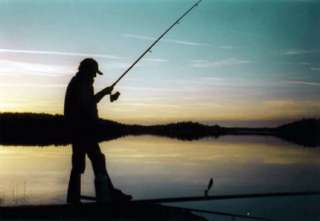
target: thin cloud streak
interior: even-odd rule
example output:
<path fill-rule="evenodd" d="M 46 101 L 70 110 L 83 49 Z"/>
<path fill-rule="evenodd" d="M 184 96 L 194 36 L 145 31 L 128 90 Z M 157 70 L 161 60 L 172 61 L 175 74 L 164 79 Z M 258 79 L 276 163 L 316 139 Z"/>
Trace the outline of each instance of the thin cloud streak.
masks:
<path fill-rule="evenodd" d="M 127 61 L 115 61 L 106 63 L 106 66 L 104 67 L 111 69 L 117 69 L 115 70 L 122 69 L 126 69 L 132 65 L 132 62 L 130 62 L 126 60 Z M 159 58 L 144 58 L 143 61 L 155 63 L 163 63 L 168 62 L 168 60 Z M 142 63 L 137 63 L 135 66 L 135 68 L 140 68 L 144 66 L 145 66 L 145 64 L 141 62 Z"/>
<path fill-rule="evenodd" d="M 221 49 L 230 50 L 234 49 L 234 47 L 230 45 L 226 45 L 218 47 Z"/>
<path fill-rule="evenodd" d="M 128 103 L 121 105 L 123 106 L 128 106 L 132 107 L 130 106 L 141 107 L 149 107 L 153 108 L 156 107 L 160 108 L 158 107 L 165 108 L 181 108 L 180 105 L 176 104 L 167 104 L 163 103 L 165 104 L 154 103 L 150 102 L 152 103 L 140 102 L 126 102 Z M 118 104 L 120 105 L 122 104 Z"/>
<path fill-rule="evenodd" d="M 311 67 L 310 70 L 315 71 L 320 71 L 320 67 Z"/>
<path fill-rule="evenodd" d="M 305 66 L 310 66 L 312 64 L 308 62 L 300 62 L 297 64 Z"/>
<path fill-rule="evenodd" d="M 11 88 L 15 87 L 20 88 L 28 87 L 29 88 L 65 88 L 68 86 L 65 84 L 38 84 L 22 83 L 17 84 L 11 83 L 13 84 L 7 83 L 0 83 L 0 88 L 6 87 Z"/>
<path fill-rule="evenodd" d="M 302 81 L 288 81 L 285 83 L 294 84 L 300 85 L 315 86 L 320 86 L 320 82 L 316 82 Z"/>
<path fill-rule="evenodd" d="M 114 55 L 103 54 L 87 53 L 68 52 L 58 51 L 53 51 L 35 50 L 24 50 L 14 49 L 0 48 L 0 53 L 13 53 L 24 54 L 43 55 L 52 55 L 65 56 L 84 57 L 106 58 L 109 59 L 120 59 L 122 58 Z"/>
<path fill-rule="evenodd" d="M 181 40 L 173 39 L 163 39 L 162 42 L 172 43 L 177 44 L 189 46 L 212 46 L 212 45 L 208 43 L 194 42 Z M 131 38 L 140 40 L 144 40 L 153 41 L 157 39 L 152 37 L 146 36 L 131 34 L 126 33 L 128 34 L 123 34 L 123 36 L 127 38 Z"/>
<path fill-rule="evenodd" d="M 247 64 L 252 63 L 252 61 L 235 58 L 226 58 L 228 59 L 216 60 L 192 60 L 192 65 L 190 66 L 197 68 L 202 68 L 215 67 L 219 67 L 230 66 Z"/>
<path fill-rule="evenodd" d="M 157 58 L 144 58 L 145 61 L 156 62 L 161 63 L 168 62 L 168 60 L 167 59 Z"/>
<path fill-rule="evenodd" d="M 286 51 L 282 54 L 288 56 L 300 55 L 309 54 L 316 53 L 320 53 L 320 50 L 312 50 L 296 49 L 290 49 Z"/>
<path fill-rule="evenodd" d="M 59 77 L 67 75 L 70 75 L 67 73 L 72 73 L 72 68 L 71 68 L 64 66 L 48 65 L 36 63 L 21 62 L 9 60 L 0 60 L 0 75 L 12 75 L 10 74 L 19 75 L 33 75 L 38 76 L 55 77 Z"/>
<path fill-rule="evenodd" d="M 287 111 L 290 110 L 294 111 L 298 110 L 299 111 L 312 110 L 319 109 L 320 107 L 320 103 L 317 101 L 312 100 L 298 101 L 291 99 L 293 100 L 288 99 L 288 100 L 281 100 L 274 99 L 276 100 L 266 100 L 262 102 L 262 105 L 266 107 L 271 110 L 283 111 Z M 304 108 L 307 107 L 309 108 Z"/>
<path fill-rule="evenodd" d="M 126 86 L 121 87 L 125 90 L 140 91 L 148 91 L 149 93 L 154 92 L 172 92 L 170 93 L 177 92 L 181 92 L 182 90 L 183 89 L 169 88 L 164 88 L 148 87 L 142 87 Z"/>
<path fill-rule="evenodd" d="M 125 69 L 127 68 L 132 64 L 128 62 L 111 62 L 113 63 L 108 63 L 106 64 L 106 68 L 113 69 Z M 134 67 L 139 67 L 143 66 L 142 64 L 138 64 Z"/>

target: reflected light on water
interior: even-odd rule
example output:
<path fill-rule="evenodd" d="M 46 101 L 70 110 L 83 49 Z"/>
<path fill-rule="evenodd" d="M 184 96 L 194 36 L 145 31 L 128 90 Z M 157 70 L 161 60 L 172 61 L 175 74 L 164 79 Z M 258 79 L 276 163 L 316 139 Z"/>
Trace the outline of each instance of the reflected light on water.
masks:
<path fill-rule="evenodd" d="M 115 185 L 124 191 L 130 193 L 136 198 L 170 197 L 192 195 L 202 195 L 210 178 L 214 178 L 213 194 L 261 192 L 268 191 L 292 191 L 319 190 L 320 174 L 319 149 L 309 149 L 286 143 L 272 137 L 224 137 L 217 139 L 207 139 L 196 141 L 181 141 L 172 139 L 148 136 L 131 137 L 133 136 L 101 143 L 102 151 L 106 154 L 108 171 Z M 60 203 L 64 203 L 70 171 L 71 146 L 57 147 L 24 147 L 18 146 L 14 147 L 0 146 L 0 197 L 2 205 Z M 88 195 L 94 195 L 93 182 L 94 178 L 91 166 L 87 159 L 87 168 L 82 180 L 82 193 Z"/>

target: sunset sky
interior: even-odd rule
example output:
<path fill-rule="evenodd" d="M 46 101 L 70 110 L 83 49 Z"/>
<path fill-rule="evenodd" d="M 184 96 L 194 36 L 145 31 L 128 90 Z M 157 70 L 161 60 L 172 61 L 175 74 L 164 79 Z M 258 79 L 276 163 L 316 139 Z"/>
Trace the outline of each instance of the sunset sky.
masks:
<path fill-rule="evenodd" d="M 111 104 L 106 97 L 99 105 L 99 112 L 101 117 L 126 123 L 136 123 L 147 124 L 189 120 L 211 123 L 268 125 L 304 117 L 320 117 L 320 1 L 306 0 L 203 0 L 201 4 L 178 25 L 118 84 L 116 89 L 121 92 L 120 100 Z M 79 62 L 85 57 L 93 57 L 99 62 L 100 68 L 106 75 L 96 77 L 95 86 L 97 90 L 113 83 L 134 60 L 167 28 L 196 1 L 185 0 L 54 0 L 50 1 L 36 0 L 0 0 L 0 112 L 41 112 L 62 114 L 65 90 L 70 79 L 76 73 Z"/>

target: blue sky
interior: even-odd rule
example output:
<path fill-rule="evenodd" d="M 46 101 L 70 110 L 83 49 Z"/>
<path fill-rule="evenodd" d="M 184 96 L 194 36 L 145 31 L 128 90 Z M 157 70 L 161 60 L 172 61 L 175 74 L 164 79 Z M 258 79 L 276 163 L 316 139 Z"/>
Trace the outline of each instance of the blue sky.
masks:
<path fill-rule="evenodd" d="M 165 37 L 116 87 L 122 94 L 119 101 L 111 104 L 105 98 L 99 106 L 100 116 L 122 122 L 143 123 L 154 123 L 187 120 L 235 124 L 255 122 L 266 125 L 270 122 L 277 122 L 306 117 L 319 117 L 320 105 L 320 28 L 320 3 L 316 1 L 280 0 L 203 0 L 201 4 Z M 185 0 L 89 0 L 56 0 L 52 1 L 16 0 L 10 1 L 0 0 L 0 110 L 5 111 L 62 113 L 65 89 L 72 76 L 77 70 L 78 63 L 85 57 L 95 57 L 106 75 L 96 79 L 95 85 L 97 90 L 111 83 L 169 26 L 196 1 Z"/>

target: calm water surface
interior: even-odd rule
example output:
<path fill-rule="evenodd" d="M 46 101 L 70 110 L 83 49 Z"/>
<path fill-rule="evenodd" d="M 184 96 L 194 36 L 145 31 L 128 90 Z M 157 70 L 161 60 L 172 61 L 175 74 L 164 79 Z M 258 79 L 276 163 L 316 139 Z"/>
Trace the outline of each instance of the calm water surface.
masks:
<path fill-rule="evenodd" d="M 148 136 L 133 136 L 101 143 L 102 150 L 106 154 L 108 171 L 115 185 L 124 191 L 132 194 L 136 199 L 147 198 L 202 195 L 210 178 L 214 177 L 214 184 L 211 194 L 227 194 L 261 192 L 290 191 L 320 191 L 320 148 L 307 148 L 288 143 L 272 137 L 236 137 L 228 136 L 217 139 L 212 138 L 195 141 L 181 141 L 173 139 Z M 70 166 L 71 146 L 46 147 L 0 146 L 0 205 L 38 204 L 61 203 L 65 201 Z M 320 220 L 320 197 L 308 197 L 250 199 L 242 200 L 229 200 L 209 202 L 178 204 L 181 206 L 213 210 L 262 216 L 278 220 Z M 82 178 L 82 192 L 87 195 L 94 195 L 92 168 L 88 160 L 85 174 Z M 230 220 L 230 218 L 222 219 L 220 216 L 218 220 Z M 218 217 L 210 217 L 211 220 Z"/>

